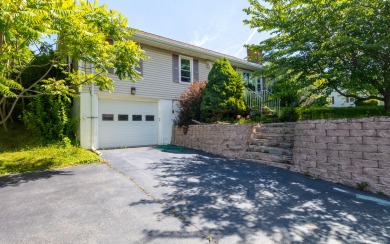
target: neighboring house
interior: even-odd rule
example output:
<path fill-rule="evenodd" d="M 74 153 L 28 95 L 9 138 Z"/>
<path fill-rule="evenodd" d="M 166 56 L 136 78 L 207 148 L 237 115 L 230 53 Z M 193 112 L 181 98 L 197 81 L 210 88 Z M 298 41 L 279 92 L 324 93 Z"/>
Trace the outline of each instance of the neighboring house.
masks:
<path fill-rule="evenodd" d="M 259 64 L 249 62 L 245 60 L 177 41 L 141 31 L 133 35 L 132 39 L 141 45 L 149 59 L 141 62 L 140 73 L 143 78 L 134 83 L 129 81 L 121 81 L 113 74 L 109 74 L 115 81 L 115 88 L 111 93 L 99 91 L 94 85 L 83 87 L 79 97 L 74 100 L 74 116 L 80 120 L 78 131 L 81 146 L 85 148 L 107 148 L 131 146 L 137 146 L 170 144 L 174 120 L 177 115 L 177 108 L 176 104 L 182 92 L 186 90 L 188 85 L 194 82 L 206 80 L 214 61 L 223 57 L 227 57 L 238 73 L 250 73 L 259 68 Z M 79 69 L 92 69 L 87 65 L 79 64 Z"/>
<path fill-rule="evenodd" d="M 336 91 L 332 91 L 329 97 L 329 107 L 355 107 L 355 100 L 354 98 L 346 97 L 341 95 L 337 92 Z"/>

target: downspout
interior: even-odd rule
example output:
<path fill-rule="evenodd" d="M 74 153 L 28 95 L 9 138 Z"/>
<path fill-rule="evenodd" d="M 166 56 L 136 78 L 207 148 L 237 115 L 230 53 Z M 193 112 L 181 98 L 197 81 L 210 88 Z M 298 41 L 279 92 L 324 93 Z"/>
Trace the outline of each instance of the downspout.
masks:
<path fill-rule="evenodd" d="M 97 150 L 94 148 L 95 141 L 94 136 L 95 131 L 94 120 L 94 98 L 95 94 L 94 89 L 94 85 L 92 82 L 91 87 L 91 119 L 90 118 L 91 124 L 91 131 L 90 136 L 91 146 L 90 146 L 92 151 L 93 151 Z"/>

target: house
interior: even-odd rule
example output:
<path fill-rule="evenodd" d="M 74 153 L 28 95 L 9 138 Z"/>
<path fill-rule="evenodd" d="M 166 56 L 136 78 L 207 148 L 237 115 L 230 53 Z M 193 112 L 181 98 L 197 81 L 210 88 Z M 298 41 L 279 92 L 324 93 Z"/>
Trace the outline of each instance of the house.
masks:
<path fill-rule="evenodd" d="M 332 91 L 328 98 L 329 100 L 329 107 L 355 107 L 355 99 L 350 97 L 346 97 L 342 95 L 335 91 Z"/>
<path fill-rule="evenodd" d="M 81 146 L 85 148 L 109 148 L 129 146 L 162 145 L 171 143 L 172 130 L 174 121 L 177 115 L 176 105 L 181 93 L 186 90 L 189 84 L 206 79 L 214 61 L 223 57 L 227 57 L 236 71 L 243 74 L 255 71 L 260 65 L 245 60 L 152 34 L 140 31 L 134 34 L 131 39 L 141 45 L 149 59 L 142 61 L 139 71 L 143 77 L 135 83 L 128 81 L 119 80 L 114 74 L 109 74 L 115 81 L 115 88 L 111 93 L 101 91 L 93 85 L 82 87 L 79 97 L 74 100 L 74 116 L 79 119 L 79 137 Z M 88 64 L 79 64 L 79 68 L 89 69 Z"/>

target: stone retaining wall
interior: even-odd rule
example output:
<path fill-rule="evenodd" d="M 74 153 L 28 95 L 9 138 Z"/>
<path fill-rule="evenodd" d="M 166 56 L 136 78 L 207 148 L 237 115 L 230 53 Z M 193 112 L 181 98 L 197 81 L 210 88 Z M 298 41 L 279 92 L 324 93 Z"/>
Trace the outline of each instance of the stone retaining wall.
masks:
<path fill-rule="evenodd" d="M 333 182 L 340 183 L 354 187 L 359 183 L 368 182 L 367 190 L 374 192 L 381 192 L 390 195 L 390 117 L 378 117 L 376 118 L 350 119 L 324 120 L 304 121 L 298 122 L 295 128 L 294 144 L 293 151 L 293 164 L 297 167 L 299 172 Z"/>
<path fill-rule="evenodd" d="M 296 171 L 329 181 L 348 185 L 356 188 L 358 183 L 365 182 L 369 185 L 365 189 L 376 193 L 382 192 L 390 196 L 390 117 L 378 117 L 376 118 L 348 119 L 301 121 L 297 122 L 294 132 L 293 158 L 290 169 Z M 174 129 L 174 144 L 196 149 L 232 158 L 245 158 L 246 153 L 249 149 L 249 145 L 256 132 L 256 125 L 229 125 L 214 124 L 210 125 L 198 125 L 190 126 L 188 134 L 184 134 L 182 129 L 178 128 Z"/>
<path fill-rule="evenodd" d="M 196 149 L 215 154 L 232 158 L 239 158 L 248 147 L 249 141 L 253 132 L 255 125 L 251 124 L 236 125 L 234 124 L 212 124 L 208 125 L 194 125 L 189 127 L 187 134 L 184 133 L 182 128 L 175 128 L 173 137 L 175 145 L 178 145 L 190 148 Z"/>

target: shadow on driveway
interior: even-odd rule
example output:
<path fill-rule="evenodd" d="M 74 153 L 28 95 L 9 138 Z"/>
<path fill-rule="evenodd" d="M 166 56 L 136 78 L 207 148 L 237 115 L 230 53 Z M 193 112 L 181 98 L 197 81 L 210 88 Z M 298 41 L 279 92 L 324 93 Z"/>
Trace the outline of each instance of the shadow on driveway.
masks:
<path fill-rule="evenodd" d="M 162 211 L 166 215 L 172 215 L 172 211 L 182 215 L 218 241 L 224 242 L 226 237 L 231 238 L 229 242 L 235 240 L 240 243 L 260 243 L 259 235 L 265 235 L 277 243 L 292 243 L 296 242 L 311 243 L 390 243 L 390 199 L 360 192 L 350 188 L 320 180 L 310 179 L 300 174 L 245 161 L 232 160 L 203 153 L 197 152 L 193 156 L 168 154 L 170 156 L 156 161 L 147 165 L 146 171 L 154 172 L 154 178 L 158 184 L 153 187 L 172 189 L 164 194 L 160 201 L 170 206 Z M 152 239 L 169 233 L 162 233 L 158 231 L 151 230 L 146 234 Z M 144 204 L 148 201 L 143 201 L 130 205 Z"/>
<path fill-rule="evenodd" d="M 18 186 L 21 184 L 42 179 L 48 179 L 54 176 L 59 175 L 74 175 L 70 172 L 58 170 L 45 170 L 47 171 L 38 172 L 26 173 L 20 174 L 8 175 L 0 177 L 0 188 L 10 186 Z"/>

